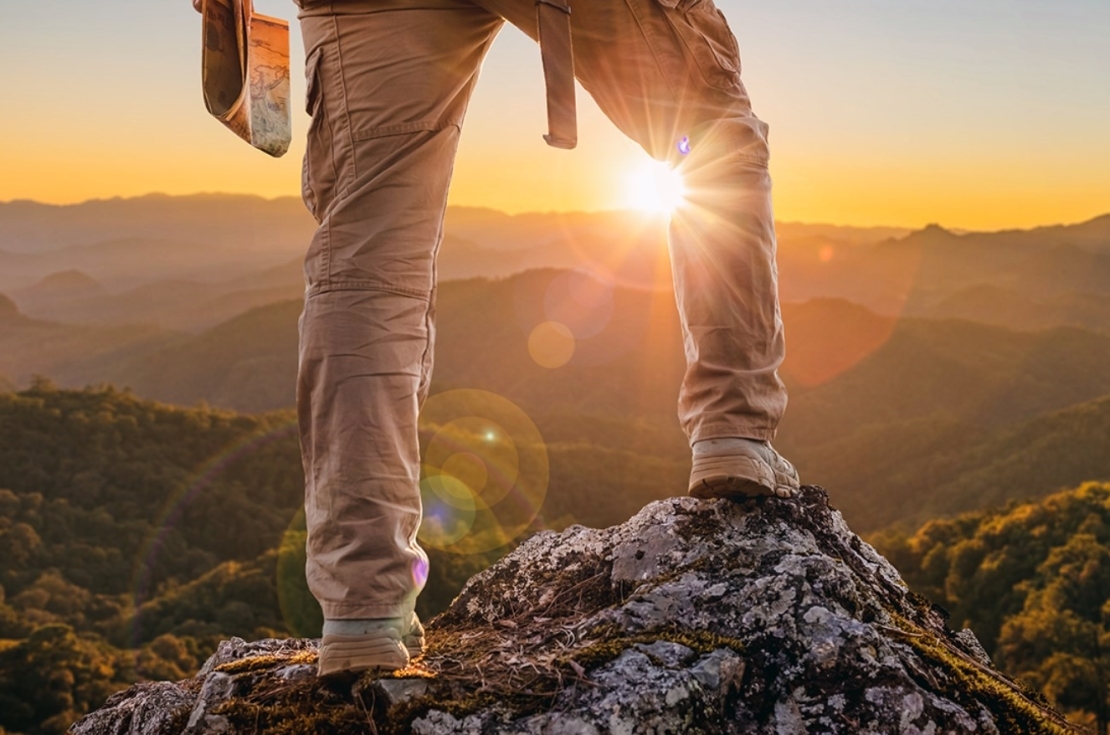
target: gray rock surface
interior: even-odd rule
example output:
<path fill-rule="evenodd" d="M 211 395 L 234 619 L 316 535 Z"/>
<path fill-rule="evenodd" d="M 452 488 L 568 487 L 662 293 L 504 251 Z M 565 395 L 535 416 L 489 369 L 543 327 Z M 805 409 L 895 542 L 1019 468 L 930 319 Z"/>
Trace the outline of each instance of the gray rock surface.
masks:
<path fill-rule="evenodd" d="M 428 652 L 417 664 L 386 679 L 320 682 L 311 676 L 315 641 L 225 642 L 196 678 L 177 684 L 145 684 L 124 692 L 74 726 L 75 735 L 281 732 L 565 735 L 662 733 L 939 735 L 943 733 L 1067 733 L 1079 731 L 995 669 L 971 631 L 949 631 L 943 612 L 907 589 L 894 568 L 850 531 L 820 488 L 805 487 L 799 499 L 705 502 L 683 497 L 652 503 L 624 525 L 602 530 L 577 527 L 535 535 L 495 566 L 472 579 L 447 611 L 428 626 Z"/>
<path fill-rule="evenodd" d="M 102 709 L 77 723 L 69 731 L 75 735 L 89 735 L 102 732 L 110 732 L 122 735 L 140 735 L 157 732 L 180 732 L 195 704 L 197 692 L 191 688 L 168 682 L 155 682 L 138 684 L 109 698 Z"/>

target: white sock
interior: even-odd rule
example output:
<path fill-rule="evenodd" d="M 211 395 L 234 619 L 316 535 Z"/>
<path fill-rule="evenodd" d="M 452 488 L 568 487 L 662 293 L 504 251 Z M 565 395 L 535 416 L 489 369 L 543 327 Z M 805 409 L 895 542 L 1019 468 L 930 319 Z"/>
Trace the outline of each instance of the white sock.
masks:
<path fill-rule="evenodd" d="M 358 619 L 324 620 L 323 635 L 358 636 L 391 631 L 399 634 L 403 626 L 402 618 L 381 618 L 379 619 Z"/>
<path fill-rule="evenodd" d="M 706 453 L 726 452 L 743 448 L 747 446 L 756 445 L 762 446 L 764 442 L 745 438 L 735 437 L 727 437 L 701 440 L 694 443 L 692 449 L 695 456 Z"/>

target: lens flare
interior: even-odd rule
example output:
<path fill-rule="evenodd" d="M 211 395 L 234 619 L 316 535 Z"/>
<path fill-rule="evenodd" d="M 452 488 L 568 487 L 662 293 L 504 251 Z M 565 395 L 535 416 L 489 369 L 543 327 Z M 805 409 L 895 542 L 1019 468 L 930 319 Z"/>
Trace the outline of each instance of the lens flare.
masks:
<path fill-rule="evenodd" d="M 474 507 L 474 497 L 469 488 L 486 488 L 489 484 L 489 471 L 484 459 L 473 453 L 464 451 L 455 453 L 445 460 L 440 468 L 442 474 L 428 478 L 453 478 L 461 485 L 462 495 L 458 492 L 460 488 L 454 483 L 450 483 L 443 489 L 445 501 L 457 507 Z M 451 499 L 460 497 L 463 505 L 459 505 Z"/>
<path fill-rule="evenodd" d="M 501 396 L 479 390 L 456 390 L 432 396 L 424 406 L 421 416 L 422 438 L 426 439 L 421 490 L 425 516 L 418 536 L 422 544 L 458 553 L 481 553 L 504 546 L 536 523 L 546 494 L 549 472 L 548 457 L 542 437 L 532 421 L 519 407 Z"/>
<path fill-rule="evenodd" d="M 143 606 L 151 597 L 154 571 L 163 552 L 163 544 L 171 538 L 177 524 L 181 522 L 193 500 L 221 478 L 236 462 L 253 454 L 264 451 L 274 444 L 295 435 L 297 425 L 294 417 L 249 434 L 245 434 L 199 465 L 189 477 L 177 487 L 165 503 L 154 524 L 154 529 L 144 541 L 135 558 L 131 586 L 131 602 L 134 612 L 129 633 L 133 648 L 139 648 L 142 639 Z"/>
<path fill-rule="evenodd" d="M 425 558 L 417 558 L 412 565 L 412 575 L 414 583 L 417 589 L 423 589 L 427 582 L 429 575 L 429 561 Z"/>
<path fill-rule="evenodd" d="M 561 367 L 567 364 L 573 356 L 576 348 L 576 341 L 573 332 L 565 325 L 559 322 L 547 321 L 536 326 L 532 331 L 528 340 L 529 353 L 534 361 L 542 367 L 553 369 Z"/>
<path fill-rule="evenodd" d="M 307 534 L 304 509 L 296 514 L 283 534 L 279 548 L 276 569 L 277 595 L 282 617 L 287 629 L 296 637 L 319 637 L 322 628 L 323 616 L 320 607 L 308 588 L 305 576 Z"/>
<path fill-rule="evenodd" d="M 420 484 L 423 509 L 423 519 L 418 534 L 418 540 L 425 546 L 443 549 L 451 546 L 466 536 L 473 528 L 477 513 L 477 505 L 476 500 L 470 489 L 464 482 L 445 474 L 437 474 L 425 478 Z"/>
<path fill-rule="evenodd" d="M 561 273 L 552 279 L 546 290 L 544 298 L 544 311 L 547 321 L 560 324 L 568 328 L 576 339 L 580 340 L 595 336 L 602 332 L 612 319 L 614 308 L 613 286 L 611 281 L 591 272 L 579 269 Z"/>

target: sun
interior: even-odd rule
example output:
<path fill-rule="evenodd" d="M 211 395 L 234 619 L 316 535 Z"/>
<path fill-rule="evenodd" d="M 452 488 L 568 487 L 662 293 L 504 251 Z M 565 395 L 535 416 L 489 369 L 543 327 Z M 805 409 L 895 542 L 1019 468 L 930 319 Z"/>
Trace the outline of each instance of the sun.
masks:
<path fill-rule="evenodd" d="M 683 203 L 686 191 L 681 175 L 665 163 L 649 159 L 640 164 L 626 175 L 625 203 L 628 207 L 649 213 L 669 215 Z"/>

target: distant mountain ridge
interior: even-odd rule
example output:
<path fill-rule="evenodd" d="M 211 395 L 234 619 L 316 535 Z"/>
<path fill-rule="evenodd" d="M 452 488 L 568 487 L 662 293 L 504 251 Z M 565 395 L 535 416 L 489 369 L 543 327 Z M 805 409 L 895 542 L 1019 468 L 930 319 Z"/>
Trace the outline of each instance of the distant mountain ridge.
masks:
<path fill-rule="evenodd" d="M 830 487 L 836 505 L 863 530 L 980 507 L 984 502 L 1031 497 L 1086 480 L 1110 479 L 1095 427 L 1076 419 L 1073 430 L 1056 413 L 1078 410 L 1110 395 L 1110 337 L 1070 327 L 1023 333 L 959 320 L 893 319 L 840 300 L 821 299 L 782 307 L 791 346 L 782 372 L 790 389 L 790 402 L 776 444 L 809 477 Z M 689 461 L 688 448 L 677 424 L 674 405 L 684 366 L 677 316 L 669 292 L 627 288 L 614 290 L 610 318 L 596 335 L 579 340 L 569 364 L 556 370 L 539 366 L 528 351 L 531 329 L 548 317 L 546 297 L 568 272 L 546 269 L 499 280 L 474 279 L 443 283 L 440 294 L 437 360 L 432 393 L 458 388 L 492 391 L 513 400 L 533 417 L 547 440 L 636 452 L 680 465 Z M 21 328 L 0 328 L 0 371 L 25 385 L 33 372 L 49 374 L 65 387 L 101 383 L 131 387 L 137 394 L 182 405 L 209 404 L 254 412 L 293 406 L 299 299 L 256 308 L 195 336 L 150 330 L 132 335 L 125 328 L 83 328 L 42 323 L 17 315 Z M 1025 471 L 1006 483 L 993 483 L 1032 456 L 1049 468 L 1067 454 L 1035 453 L 1038 426 L 1053 439 L 1053 452 L 1071 444 L 1085 448 L 1067 474 Z"/>
<path fill-rule="evenodd" d="M 801 468 L 834 491 L 834 499 L 862 530 L 966 507 L 954 488 L 976 472 L 975 460 L 993 441 L 1008 446 L 1007 433 L 1110 394 L 1110 220 L 1109 215 L 1076 225 L 997 233 L 956 233 L 935 225 L 916 232 L 780 222 L 778 251 L 788 350 L 782 373 L 790 388 L 790 405 L 777 443 Z M 440 261 L 439 328 L 434 391 L 474 387 L 503 394 L 533 413 L 548 436 L 687 463 L 687 450 L 675 418 L 674 401 L 684 367 L 662 221 L 625 212 L 507 214 L 478 208 L 450 208 Z M 307 217 L 296 200 L 271 201 L 216 196 L 187 198 L 155 197 L 75 206 L 53 232 L 71 230 L 82 217 L 117 239 L 40 253 L 7 254 L 16 269 L 0 268 L 0 278 L 18 279 L 0 318 L 0 374 L 25 387 L 34 374 L 47 374 L 66 386 L 107 383 L 131 387 L 141 395 L 191 406 L 201 400 L 250 412 L 289 407 L 293 403 L 297 317 L 303 292 L 303 231 L 285 234 L 288 251 L 255 252 L 257 241 L 190 248 L 185 226 L 148 253 L 135 233 L 159 220 L 148 212 L 116 232 L 108 215 L 129 207 L 176 212 L 170 220 L 181 223 L 212 209 L 212 225 L 236 212 L 284 211 L 283 217 Z M 570 363 L 557 369 L 541 368 L 530 353 L 531 330 L 550 320 L 565 322 L 577 335 Z M 976 484 L 968 499 L 1022 497 L 1053 489 L 1036 473 L 1036 483 L 1014 483 L 1012 492 Z M 900 474 L 908 467 L 934 481 L 936 504 L 922 495 L 900 500 L 895 489 L 916 484 Z M 44 206 L 19 203 L 0 208 L 0 219 L 17 210 L 26 225 Z M 56 268 L 33 281 L 23 276 L 36 258 Z M 574 282 L 602 284 L 590 299 L 576 301 Z M 1100 480 L 1101 465 L 1085 461 L 1076 466 L 1095 475 Z M 85 263 L 68 262 L 82 253 L 98 254 Z"/>
<path fill-rule="evenodd" d="M 51 375 L 63 381 L 72 380 L 82 385 L 108 381 L 115 367 L 143 355 L 158 351 L 182 339 L 183 335 L 148 326 L 89 327 L 57 324 L 31 318 L 21 313 L 12 300 L 0 294 L 0 376 L 5 376 L 18 386 L 27 386 L 35 375 Z"/>
<path fill-rule="evenodd" d="M 86 246 L 109 240 L 130 239 L 158 240 L 173 232 L 185 240 L 248 251 L 304 245 L 315 227 L 302 202 L 292 197 L 269 199 L 250 195 L 206 194 L 179 196 L 151 194 L 142 197 L 95 200 L 73 205 L 54 205 L 28 201 L 0 203 L 0 250 L 12 253 L 45 253 L 68 247 Z"/>
<path fill-rule="evenodd" d="M 180 197 L 159 195 L 58 206 L 24 202 L 0 203 L 0 291 L 14 298 L 26 314 L 47 320 L 103 325 L 141 322 L 196 332 L 268 302 L 297 297 L 303 288 L 300 262 L 315 226 L 299 200 L 211 194 Z M 783 300 L 800 302 L 825 297 L 852 300 L 884 315 L 951 316 L 986 320 L 1013 328 L 1067 325 L 1095 328 L 1110 317 L 1104 298 L 1110 293 L 1110 218 L 1110 214 L 1084 223 L 995 233 L 956 233 L 935 225 L 919 230 L 778 222 L 778 256 Z M 449 207 L 438 265 L 440 278 L 503 277 L 534 268 L 588 268 L 630 286 L 654 287 L 668 280 L 664 219 L 619 211 L 508 214 L 484 208 Z M 989 310 L 963 293 L 985 287 L 1017 291 L 1047 316 L 1042 319 L 1016 308 Z M 80 270 L 105 287 L 105 294 L 47 293 L 35 286 L 53 273 Z M 196 283 L 192 296 L 180 282 Z"/>

